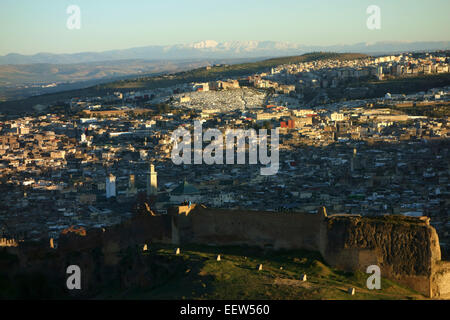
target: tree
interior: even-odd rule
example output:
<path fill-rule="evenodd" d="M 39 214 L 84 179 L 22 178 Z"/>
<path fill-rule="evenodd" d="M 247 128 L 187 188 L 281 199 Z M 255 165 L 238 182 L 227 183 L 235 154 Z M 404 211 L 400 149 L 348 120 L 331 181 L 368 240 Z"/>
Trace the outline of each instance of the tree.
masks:
<path fill-rule="evenodd" d="M 272 125 L 271 122 L 267 121 L 264 121 L 263 125 L 262 126 L 263 129 L 268 129 L 266 130 L 272 129 Z"/>

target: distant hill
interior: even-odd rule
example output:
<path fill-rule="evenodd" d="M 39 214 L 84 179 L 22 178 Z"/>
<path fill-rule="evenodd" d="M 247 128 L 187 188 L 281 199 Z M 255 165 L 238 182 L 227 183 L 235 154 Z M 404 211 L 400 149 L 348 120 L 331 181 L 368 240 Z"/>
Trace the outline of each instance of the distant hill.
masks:
<path fill-rule="evenodd" d="M 0 65 L 0 101 L 16 100 L 43 94 L 85 88 L 101 83 L 143 75 L 154 75 L 164 73 L 171 73 L 194 69 L 204 66 L 216 64 L 235 64 L 250 61 L 254 61 L 259 59 L 206 59 L 188 60 L 185 59 L 181 60 L 124 60 L 97 62 L 70 64 L 52 64 L 48 63 L 5 65 Z"/>
<path fill-rule="evenodd" d="M 9 64 L 29 64 L 40 63 L 63 64 L 86 63 L 90 62 L 139 59 L 150 60 L 202 59 L 225 59 L 268 57 L 277 57 L 303 54 L 309 52 L 319 51 L 334 52 L 359 52 L 369 54 L 376 54 L 411 51 L 438 50 L 450 49 L 450 41 L 430 42 L 391 42 L 359 43 L 348 45 L 343 44 L 330 46 L 308 46 L 295 43 L 271 41 L 237 41 L 219 42 L 212 40 L 201 41 L 201 42 L 163 46 L 149 46 L 119 50 L 113 50 L 101 52 L 87 52 L 68 54 L 39 53 L 34 55 L 24 55 L 13 53 L 0 57 L 0 65 Z"/>
<path fill-rule="evenodd" d="M 163 75 L 151 77 L 142 77 L 134 79 L 118 81 L 96 86 L 97 90 L 106 89 L 138 89 L 164 87 L 175 85 L 180 83 L 206 81 L 210 81 L 226 77 L 236 77 L 248 75 L 260 72 L 270 71 L 271 68 L 279 65 L 329 59 L 350 60 L 365 58 L 368 55 L 356 53 L 340 53 L 318 52 L 314 52 L 298 56 L 292 56 L 288 57 L 274 58 L 256 62 L 230 65 L 223 65 L 211 67 L 210 69 L 202 68 L 181 72 L 171 75 Z"/>
<path fill-rule="evenodd" d="M 0 86 L 40 84 L 55 82 L 72 82 L 92 80 L 108 78 L 114 78 L 133 75 L 158 73 L 163 72 L 175 72 L 192 69 L 207 65 L 221 63 L 239 63 L 249 61 L 248 59 L 202 59 L 190 60 L 184 59 L 182 60 L 122 60 L 82 63 L 70 64 L 41 63 L 0 65 Z"/>
<path fill-rule="evenodd" d="M 258 72 L 269 71 L 270 68 L 281 64 L 304 62 L 325 59 L 337 59 L 346 60 L 357 59 L 367 57 L 367 55 L 354 53 L 338 53 L 317 52 L 296 56 L 274 58 L 256 62 L 214 66 L 208 70 L 204 67 L 186 71 L 170 74 L 143 76 L 138 78 L 126 79 L 93 86 L 87 88 L 40 95 L 20 100 L 7 101 L 0 104 L 0 112 L 12 112 L 15 114 L 30 111 L 32 106 L 39 104 L 46 104 L 67 99 L 72 97 L 89 96 L 97 96 L 118 90 L 124 91 L 149 89 L 167 87 L 182 83 L 190 82 L 209 81 L 222 78 L 242 76 Z"/>
<path fill-rule="evenodd" d="M 362 54 L 348 53 L 344 54 L 340 53 L 331 53 L 317 52 L 297 56 L 276 58 L 250 63 L 242 63 L 238 64 L 214 66 L 208 70 L 204 67 L 186 71 L 169 74 L 165 74 L 136 77 L 91 86 L 84 88 L 40 95 L 18 100 L 13 100 L 0 103 L 0 113 L 21 114 L 28 112 L 33 112 L 32 107 L 37 104 L 49 104 L 75 97 L 94 96 L 98 96 L 117 91 L 123 92 L 156 88 L 162 88 L 176 85 L 182 83 L 209 81 L 232 77 L 238 77 L 259 72 L 269 71 L 271 67 L 287 63 L 311 61 L 331 58 L 345 60 L 363 58 L 368 56 Z M 449 78 L 448 74 L 439 74 L 435 75 L 430 75 L 404 78 L 393 81 L 373 81 L 367 84 L 371 86 L 377 97 L 383 96 L 386 92 L 397 93 L 409 93 L 426 90 L 437 87 L 441 87 L 449 85 Z"/>
<path fill-rule="evenodd" d="M 80 81 L 127 75 L 131 74 L 148 73 L 163 71 L 176 71 L 178 63 L 171 61 L 156 61 L 134 60 L 119 60 L 121 61 L 108 62 L 67 64 L 36 63 L 34 64 L 4 65 L 0 66 L 0 84 L 31 84 L 36 83 L 59 82 Z"/>

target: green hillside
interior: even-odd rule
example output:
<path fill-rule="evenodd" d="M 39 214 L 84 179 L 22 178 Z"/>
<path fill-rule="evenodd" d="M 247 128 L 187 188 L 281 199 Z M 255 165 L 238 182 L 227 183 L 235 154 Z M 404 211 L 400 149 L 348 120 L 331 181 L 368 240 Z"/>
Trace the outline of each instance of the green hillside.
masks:
<path fill-rule="evenodd" d="M 422 295 L 386 279 L 382 279 L 382 290 L 367 290 L 366 283 L 368 275 L 360 272 L 350 273 L 339 271 L 326 265 L 319 254 L 306 251 L 293 251 L 267 252 L 254 248 L 230 247 L 203 247 L 197 246 L 181 247 L 181 255 L 175 255 L 175 247 L 155 245 L 149 247 L 149 252 L 139 253 L 149 262 L 164 259 L 166 264 L 172 265 L 172 272 L 159 275 L 152 286 L 146 286 L 124 290 L 116 287 L 104 288 L 102 293 L 98 295 L 97 299 L 230 299 L 242 300 L 251 299 L 287 300 L 320 299 L 356 300 L 367 299 L 373 300 L 384 299 L 425 299 Z M 356 294 L 352 296 L 346 292 L 351 287 L 356 288 Z M 307 282 L 299 281 L 302 274 L 307 274 Z M 260 264 L 264 265 L 262 271 L 257 271 Z M 217 254 L 221 254 L 221 261 L 217 261 Z"/>

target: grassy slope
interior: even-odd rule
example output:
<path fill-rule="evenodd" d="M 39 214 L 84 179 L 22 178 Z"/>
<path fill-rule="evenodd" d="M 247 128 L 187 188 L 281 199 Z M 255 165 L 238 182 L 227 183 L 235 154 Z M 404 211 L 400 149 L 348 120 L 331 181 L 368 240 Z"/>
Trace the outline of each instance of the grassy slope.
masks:
<path fill-rule="evenodd" d="M 421 295 L 386 279 L 382 279 L 382 290 L 367 290 L 366 285 L 367 275 L 363 273 L 348 273 L 336 270 L 326 265 L 317 253 L 305 251 L 290 251 L 265 253 L 259 250 L 251 248 L 229 247 L 224 248 L 192 246 L 183 248 L 179 256 L 174 255 L 174 248 L 166 246 L 153 246 L 150 253 L 142 253 L 150 259 L 156 255 L 169 257 L 172 262 L 181 265 L 177 273 L 167 277 L 162 285 L 151 288 L 142 288 L 129 290 L 121 293 L 111 288 L 97 298 L 106 299 L 223 299 L 268 299 L 272 300 L 329 299 L 424 299 Z M 356 287 L 356 296 L 351 296 L 346 292 L 349 287 Z M 308 279 L 305 283 L 298 280 L 302 274 L 307 274 Z M 263 264 L 263 271 L 257 271 L 258 264 Z M 217 254 L 221 254 L 221 262 L 216 261 Z"/>

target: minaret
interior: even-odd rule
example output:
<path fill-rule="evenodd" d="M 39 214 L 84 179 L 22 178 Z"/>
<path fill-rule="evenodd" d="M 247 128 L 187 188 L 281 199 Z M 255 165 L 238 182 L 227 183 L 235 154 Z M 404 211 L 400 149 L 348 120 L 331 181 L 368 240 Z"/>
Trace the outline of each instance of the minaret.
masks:
<path fill-rule="evenodd" d="M 353 155 L 351 159 L 351 172 L 354 172 L 355 168 L 355 163 L 354 163 L 356 159 L 357 154 L 357 150 L 355 147 L 353 150 Z"/>
<path fill-rule="evenodd" d="M 130 190 L 134 189 L 135 187 L 135 178 L 134 174 L 131 174 L 129 177 L 129 186 L 128 186 Z"/>
<path fill-rule="evenodd" d="M 147 196 L 156 195 L 157 193 L 157 172 L 156 172 L 153 164 L 150 164 L 150 170 L 147 174 Z"/>
<path fill-rule="evenodd" d="M 132 173 L 129 177 L 128 189 L 127 190 L 128 196 L 132 196 L 136 194 L 137 192 L 137 190 L 135 186 L 135 175 L 133 174 Z"/>
<path fill-rule="evenodd" d="M 107 178 L 106 176 L 106 198 L 108 199 L 114 197 L 116 197 L 116 178 L 114 175 L 110 174 Z"/>

